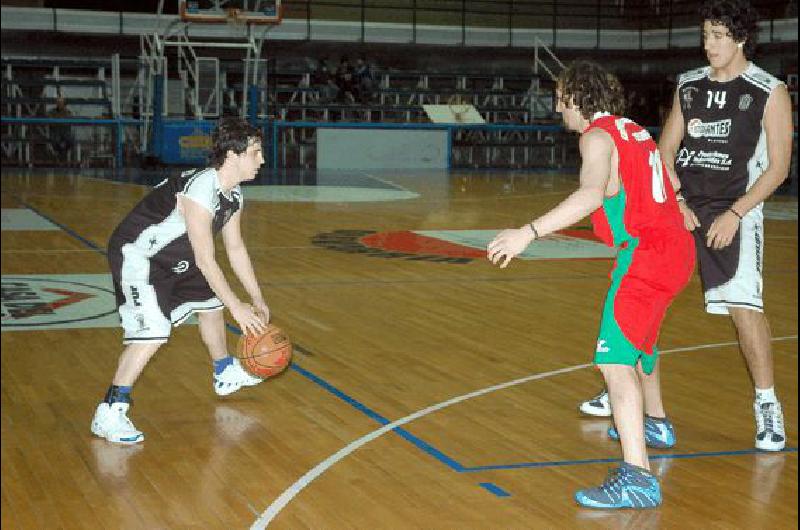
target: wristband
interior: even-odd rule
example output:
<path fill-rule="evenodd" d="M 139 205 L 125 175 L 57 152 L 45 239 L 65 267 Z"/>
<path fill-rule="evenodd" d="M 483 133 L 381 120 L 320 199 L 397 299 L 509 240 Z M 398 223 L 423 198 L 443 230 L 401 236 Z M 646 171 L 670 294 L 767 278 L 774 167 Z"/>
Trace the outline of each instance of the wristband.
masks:
<path fill-rule="evenodd" d="M 740 219 L 738 220 L 742 220 L 742 215 L 737 212 L 737 211 L 732 208 L 734 207 L 730 207 L 728 210 L 730 211 Z"/>

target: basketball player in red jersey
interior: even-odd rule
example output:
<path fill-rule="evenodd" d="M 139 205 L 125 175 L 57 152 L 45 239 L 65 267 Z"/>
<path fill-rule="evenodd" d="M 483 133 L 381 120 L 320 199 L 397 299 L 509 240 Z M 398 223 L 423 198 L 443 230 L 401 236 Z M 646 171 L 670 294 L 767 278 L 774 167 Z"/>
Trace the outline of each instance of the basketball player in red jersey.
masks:
<path fill-rule="evenodd" d="M 604 377 L 609 391 L 615 425 L 612 436 L 620 438 L 624 463 L 613 470 L 602 485 L 576 492 L 575 499 L 580 505 L 596 508 L 650 508 L 662 504 L 658 479 L 650 473 L 645 440 L 645 428 L 658 428 L 667 433 L 672 429 L 665 418 L 645 418 L 643 402 L 648 389 L 659 389 L 651 376 L 658 353 L 656 343 L 661 323 L 671 302 L 688 282 L 694 270 L 695 250 L 691 235 L 685 227 L 673 189 L 656 144 L 647 131 L 623 116 L 624 94 L 618 80 L 593 62 L 578 61 L 566 68 L 559 77 L 557 89 L 557 111 L 561 113 L 566 127 L 581 134 L 579 145 L 582 158 L 579 188 L 551 211 L 518 229 L 503 230 L 488 246 L 488 258 L 504 267 L 534 241 L 573 224 L 590 214 L 595 234 L 608 244 L 619 248 L 604 306 L 594 360 Z"/>

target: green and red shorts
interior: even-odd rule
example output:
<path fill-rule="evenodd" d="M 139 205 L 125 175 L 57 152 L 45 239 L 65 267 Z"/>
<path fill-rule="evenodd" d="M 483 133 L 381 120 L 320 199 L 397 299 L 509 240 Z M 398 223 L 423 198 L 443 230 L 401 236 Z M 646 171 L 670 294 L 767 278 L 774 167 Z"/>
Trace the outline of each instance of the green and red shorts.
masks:
<path fill-rule="evenodd" d="M 661 325 L 670 304 L 689 282 L 695 268 L 695 252 L 694 241 L 688 231 L 669 231 L 642 238 L 631 238 L 622 245 L 617 256 L 615 266 L 611 273 L 611 284 L 605 300 L 594 361 L 595 365 L 608 364 L 619 364 L 635 366 L 640 362 L 644 372 L 648 374 L 654 369 L 658 352 L 656 345 Z"/>

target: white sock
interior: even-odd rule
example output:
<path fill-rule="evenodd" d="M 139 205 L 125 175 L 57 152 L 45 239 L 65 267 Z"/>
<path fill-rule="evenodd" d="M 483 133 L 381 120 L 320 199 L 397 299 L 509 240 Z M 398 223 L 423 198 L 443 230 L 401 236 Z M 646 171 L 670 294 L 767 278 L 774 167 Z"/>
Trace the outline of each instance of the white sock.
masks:
<path fill-rule="evenodd" d="M 755 388 L 755 401 L 760 404 L 763 403 L 773 403 L 777 402 L 777 398 L 775 393 L 774 386 L 769 388 L 763 389 Z"/>

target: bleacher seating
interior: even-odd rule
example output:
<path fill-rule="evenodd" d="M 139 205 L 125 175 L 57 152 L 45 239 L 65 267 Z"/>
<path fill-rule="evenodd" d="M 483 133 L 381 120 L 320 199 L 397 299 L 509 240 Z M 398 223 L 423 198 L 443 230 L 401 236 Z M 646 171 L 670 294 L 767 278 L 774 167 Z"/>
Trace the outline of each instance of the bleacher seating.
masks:
<path fill-rule="evenodd" d="M 113 102 L 106 76 L 111 73 L 109 59 L 43 58 L 16 58 L 2 57 L 3 76 L 0 85 L 0 106 L 3 116 L 19 118 L 47 118 L 59 99 L 63 100 L 71 118 L 111 117 Z M 109 157 L 99 150 L 110 150 L 109 142 L 110 132 L 87 126 L 71 126 L 71 141 L 67 153 L 58 153 L 54 147 L 56 143 L 52 138 L 52 130 L 49 124 L 37 123 L 28 125 L 18 124 L 3 127 L 2 150 L 4 163 L 62 165 L 78 165 L 101 160 L 106 165 Z"/>

